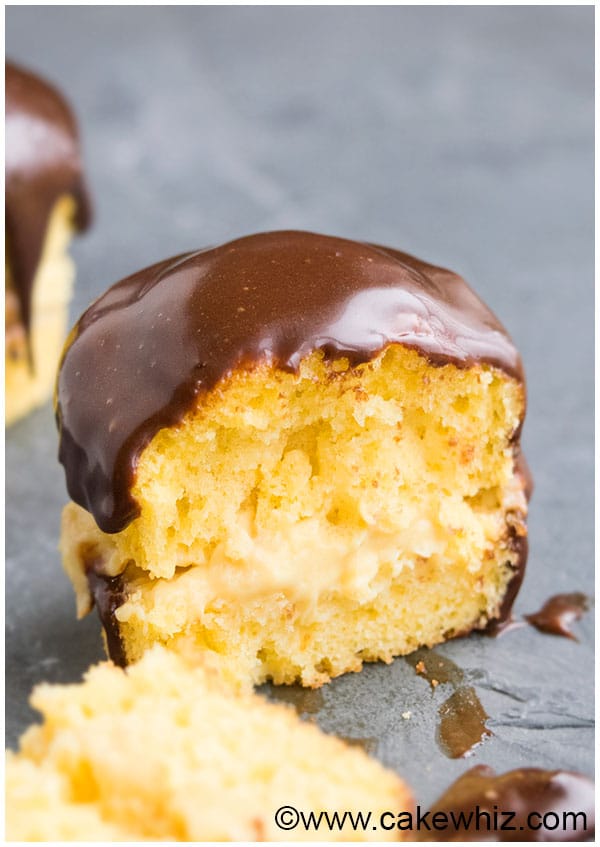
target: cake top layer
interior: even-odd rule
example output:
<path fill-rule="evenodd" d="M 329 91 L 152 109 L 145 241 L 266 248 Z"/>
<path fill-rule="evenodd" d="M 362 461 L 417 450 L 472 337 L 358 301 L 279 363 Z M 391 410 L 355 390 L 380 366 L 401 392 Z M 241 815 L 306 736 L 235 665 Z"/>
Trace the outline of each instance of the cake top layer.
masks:
<path fill-rule="evenodd" d="M 54 205 L 60 196 L 67 194 L 75 198 L 77 209 L 76 226 L 82 230 L 89 224 L 90 206 L 82 175 L 82 168 L 76 122 L 68 105 L 58 91 L 42 79 L 8 62 L 5 67 L 5 102 L 6 106 L 5 147 L 6 185 L 5 200 L 6 224 L 11 276 L 19 301 L 23 323 L 27 329 L 30 325 L 32 286 L 41 256 L 48 219 Z"/>
<path fill-rule="evenodd" d="M 138 515 L 138 508 L 130 493 L 138 456 L 159 429 L 178 424 L 200 396 L 236 370 L 264 363 L 295 372 L 303 358 L 318 349 L 329 359 L 347 357 L 353 366 L 366 362 L 394 342 L 417 350 L 437 366 L 452 362 L 461 368 L 484 362 L 523 380 L 520 356 L 501 324 L 459 276 L 392 249 L 304 232 L 285 231 L 253 235 L 156 264 L 116 284 L 90 306 L 73 330 L 60 369 L 57 387 L 57 418 L 60 434 L 59 457 L 64 466 L 70 498 L 92 513 L 102 531 L 119 532 Z"/>

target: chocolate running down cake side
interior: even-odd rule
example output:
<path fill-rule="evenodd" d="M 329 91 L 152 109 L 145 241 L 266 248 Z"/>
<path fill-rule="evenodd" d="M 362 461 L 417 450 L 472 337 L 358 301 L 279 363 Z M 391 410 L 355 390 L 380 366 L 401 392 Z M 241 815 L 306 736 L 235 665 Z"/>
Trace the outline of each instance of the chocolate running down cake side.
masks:
<path fill-rule="evenodd" d="M 258 234 L 159 263 L 114 285 L 84 313 L 69 337 L 58 377 L 56 413 L 70 502 L 63 514 L 61 544 L 64 566 L 75 587 L 80 617 L 97 604 L 111 658 L 122 665 L 135 661 L 155 642 L 187 653 L 213 651 L 237 674 L 245 679 L 317 686 L 368 661 L 386 660 L 486 626 L 508 615 L 525 570 L 529 477 L 518 443 L 527 403 L 520 355 L 501 324 L 459 276 L 390 248 L 294 231 Z"/>
<path fill-rule="evenodd" d="M 7 62 L 5 69 L 5 152 L 6 171 L 5 214 L 6 238 L 5 267 L 5 377 L 6 423 L 11 424 L 48 399 L 52 394 L 57 368 L 67 329 L 68 309 L 75 274 L 74 265 L 67 251 L 74 231 L 86 229 L 90 219 L 90 205 L 83 177 L 77 126 L 71 110 L 59 92 L 43 80 L 27 71 Z"/>

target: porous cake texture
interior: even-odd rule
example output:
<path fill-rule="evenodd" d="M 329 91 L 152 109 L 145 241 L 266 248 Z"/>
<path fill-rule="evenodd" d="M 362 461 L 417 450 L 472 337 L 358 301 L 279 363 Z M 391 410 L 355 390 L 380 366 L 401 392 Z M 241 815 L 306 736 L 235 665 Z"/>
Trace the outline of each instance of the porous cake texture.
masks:
<path fill-rule="evenodd" d="M 127 841 L 150 840 L 188 841 L 327 840 L 388 840 L 398 838 L 398 831 L 353 829 L 349 823 L 338 831 L 307 831 L 301 826 L 287 831 L 276 827 L 275 814 L 282 805 L 307 812 L 372 812 L 374 821 L 384 811 L 413 810 L 412 795 L 401 779 L 355 747 L 322 733 L 315 725 L 302 722 L 290 707 L 272 704 L 242 688 L 205 662 L 190 665 L 181 657 L 157 647 L 125 672 L 108 662 L 90 669 L 82 684 L 37 686 L 31 702 L 43 715 L 43 724 L 29 728 L 22 738 L 19 753 L 7 755 L 7 835 L 9 841 Z"/>
<path fill-rule="evenodd" d="M 232 378 L 215 396 L 190 413 L 180 427 L 161 430 L 140 458 L 133 490 L 142 514 L 119 534 L 102 534 L 89 514 L 73 503 L 65 509 L 61 544 L 66 569 L 79 589 L 79 613 L 91 608 L 87 571 L 101 561 L 103 574 L 120 575 L 123 599 L 114 614 L 126 661 L 134 661 L 156 640 L 176 649 L 182 640 L 232 658 L 243 677 L 316 686 L 369 660 L 385 660 L 479 627 L 497 615 L 519 562 L 518 538 L 524 535 L 525 500 L 519 475 L 515 476 L 510 441 L 523 409 L 521 386 L 491 368 L 432 367 L 420 354 L 394 345 L 370 363 L 353 370 L 342 360 L 328 367 L 317 353 L 303 363 L 298 376 L 263 369 Z"/>

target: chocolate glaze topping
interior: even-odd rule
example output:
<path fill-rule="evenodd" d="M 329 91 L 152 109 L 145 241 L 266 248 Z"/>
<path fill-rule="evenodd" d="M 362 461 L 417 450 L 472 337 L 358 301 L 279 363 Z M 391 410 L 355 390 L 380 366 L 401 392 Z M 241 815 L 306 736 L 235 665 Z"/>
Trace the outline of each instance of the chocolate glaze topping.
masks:
<path fill-rule="evenodd" d="M 5 68 L 5 101 L 6 105 L 5 146 L 6 180 L 5 202 L 6 228 L 12 281 L 19 299 L 21 319 L 27 331 L 30 325 L 32 285 L 40 259 L 49 216 L 56 201 L 64 194 L 75 197 L 77 211 L 75 223 L 80 231 L 88 225 L 90 218 L 90 206 L 83 179 L 76 122 L 70 108 L 56 89 L 38 77 L 8 62 Z"/>
<path fill-rule="evenodd" d="M 444 816 L 437 819 L 441 828 L 430 832 L 423 830 L 418 834 L 421 841 L 449 841 L 454 840 L 483 841 L 584 841 L 593 839 L 595 827 L 594 783 L 582 774 L 564 771 L 548 771 L 535 768 L 525 768 L 498 775 L 489 767 L 481 765 L 473 768 L 461 776 L 429 810 L 429 822 L 438 813 L 446 816 L 447 825 L 444 829 Z M 567 814 L 563 825 L 563 813 L 581 813 L 577 818 Z M 543 826 L 543 817 L 546 813 L 547 826 Z M 462 821 L 455 825 L 461 812 Z M 488 832 L 487 819 L 492 827 Z M 477 818 L 479 809 L 479 829 Z"/>
<path fill-rule="evenodd" d="M 392 249 L 304 232 L 262 233 L 156 264 L 118 283 L 92 304 L 79 321 L 63 360 L 58 380 L 57 417 L 60 434 L 59 460 L 64 464 L 70 497 L 93 514 L 100 529 L 118 533 L 139 514 L 130 490 L 139 454 L 160 428 L 177 425 L 199 397 L 235 370 L 265 362 L 295 372 L 304 356 L 320 349 L 328 359 L 347 356 L 353 366 L 369 360 L 392 342 L 418 350 L 437 366 L 450 362 L 464 368 L 482 361 L 524 380 L 519 354 L 501 324 L 459 276 Z"/>

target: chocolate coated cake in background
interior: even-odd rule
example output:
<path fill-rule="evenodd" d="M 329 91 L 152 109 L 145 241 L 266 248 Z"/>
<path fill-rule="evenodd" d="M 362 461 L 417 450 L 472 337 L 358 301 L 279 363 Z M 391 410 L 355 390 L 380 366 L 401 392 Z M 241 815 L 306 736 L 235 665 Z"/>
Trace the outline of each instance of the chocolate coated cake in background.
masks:
<path fill-rule="evenodd" d="M 276 232 L 256 235 L 162 262 L 114 285 L 85 312 L 70 337 L 58 379 L 57 406 L 61 456 L 72 501 L 64 511 L 61 545 L 65 567 L 74 584 L 80 616 L 97 601 L 112 658 L 122 665 L 135 660 L 154 642 L 178 649 L 216 652 L 243 678 L 317 686 L 368 661 L 383 660 L 480 628 L 507 615 L 521 580 L 526 557 L 527 476 L 518 444 L 525 411 L 525 386 L 520 356 L 500 323 L 459 276 L 389 248 L 302 232 Z"/>
<path fill-rule="evenodd" d="M 6 226 L 5 288 L 6 294 L 5 330 L 6 404 L 6 423 L 10 424 L 48 399 L 52 392 L 59 357 L 66 332 L 69 305 L 74 276 L 74 265 L 67 252 L 73 232 L 87 228 L 90 215 L 89 202 L 84 183 L 77 127 L 72 112 L 60 93 L 41 78 L 8 62 L 5 69 L 6 113 L 5 132 L 6 192 L 5 196 Z"/>

